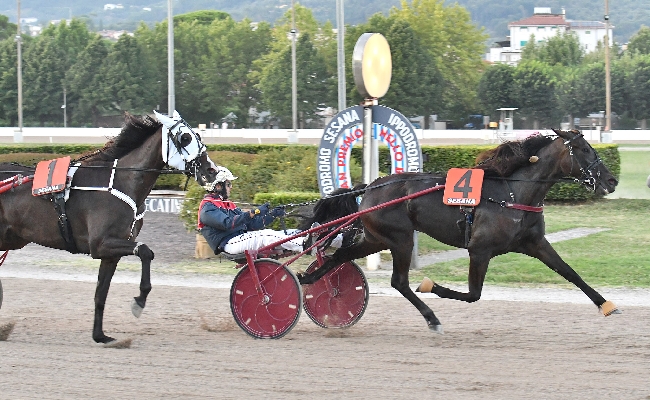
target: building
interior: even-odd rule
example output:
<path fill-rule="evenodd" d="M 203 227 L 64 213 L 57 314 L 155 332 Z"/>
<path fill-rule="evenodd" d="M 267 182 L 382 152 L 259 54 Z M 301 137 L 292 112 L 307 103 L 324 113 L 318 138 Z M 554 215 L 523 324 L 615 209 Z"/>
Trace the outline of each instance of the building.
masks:
<path fill-rule="evenodd" d="M 535 43 L 543 43 L 552 37 L 562 33 L 572 32 L 576 34 L 582 46 L 587 53 L 596 49 L 599 42 L 603 42 L 606 34 L 606 26 L 604 22 L 596 21 L 581 21 L 567 20 L 564 8 L 559 15 L 551 13 L 551 8 L 545 7 L 535 7 L 533 16 L 507 24 L 511 34 L 506 41 L 497 42 L 486 56 L 487 61 L 498 63 L 506 63 L 515 66 L 520 60 L 523 47 L 534 37 Z M 609 43 L 613 44 L 612 26 L 610 26 Z"/>

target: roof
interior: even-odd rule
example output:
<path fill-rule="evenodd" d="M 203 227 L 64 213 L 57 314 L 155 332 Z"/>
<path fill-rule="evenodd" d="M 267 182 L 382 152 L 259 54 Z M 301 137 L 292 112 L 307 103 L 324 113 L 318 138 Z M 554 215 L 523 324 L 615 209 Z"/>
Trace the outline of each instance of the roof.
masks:
<path fill-rule="evenodd" d="M 566 26 L 567 22 L 564 17 L 564 15 L 552 14 L 537 14 L 530 17 L 517 21 L 509 23 L 507 27 L 516 26 Z"/>
<path fill-rule="evenodd" d="M 567 21 L 571 29 L 604 29 L 606 28 L 605 23 L 598 21 Z"/>

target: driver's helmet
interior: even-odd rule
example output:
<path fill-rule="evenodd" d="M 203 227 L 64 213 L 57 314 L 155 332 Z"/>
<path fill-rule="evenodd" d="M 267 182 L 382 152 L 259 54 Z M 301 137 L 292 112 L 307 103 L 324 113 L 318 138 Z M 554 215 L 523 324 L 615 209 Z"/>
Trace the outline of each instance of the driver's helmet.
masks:
<path fill-rule="evenodd" d="M 213 192 L 216 185 L 227 181 L 231 181 L 237 179 L 231 172 L 231 171 L 226 168 L 222 166 L 217 166 L 217 171 L 215 180 L 204 185 L 204 188 L 209 192 Z"/>

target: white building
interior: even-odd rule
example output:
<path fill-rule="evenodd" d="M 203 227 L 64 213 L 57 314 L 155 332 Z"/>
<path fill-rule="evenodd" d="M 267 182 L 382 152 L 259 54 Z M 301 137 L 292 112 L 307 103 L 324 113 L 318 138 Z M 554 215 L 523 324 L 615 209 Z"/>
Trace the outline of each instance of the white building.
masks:
<path fill-rule="evenodd" d="M 572 32 L 576 34 L 582 47 L 587 53 L 595 50 L 599 42 L 603 42 L 606 32 L 605 22 L 595 21 L 575 21 L 566 19 L 564 8 L 560 14 L 551 14 L 551 8 L 543 7 L 535 7 L 533 16 L 507 24 L 510 31 L 509 41 L 498 42 L 496 47 L 491 48 L 486 57 L 488 61 L 496 63 L 506 63 L 514 66 L 520 61 L 522 49 L 533 38 L 539 44 L 560 33 Z M 613 42 L 612 26 L 610 26 L 609 39 L 610 46 Z"/>

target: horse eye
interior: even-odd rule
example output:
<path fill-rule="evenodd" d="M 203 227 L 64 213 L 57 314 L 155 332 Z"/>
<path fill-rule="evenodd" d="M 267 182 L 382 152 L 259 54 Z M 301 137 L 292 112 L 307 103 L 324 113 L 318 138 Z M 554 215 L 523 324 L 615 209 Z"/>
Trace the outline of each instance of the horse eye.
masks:
<path fill-rule="evenodd" d="M 188 145 L 192 142 L 192 137 L 190 133 L 185 132 L 185 133 L 182 134 L 179 141 L 182 147 L 186 147 Z"/>
<path fill-rule="evenodd" d="M 584 147 L 583 149 L 582 147 L 582 152 L 585 153 L 589 153 L 589 151 L 590 151 L 588 147 Z"/>

